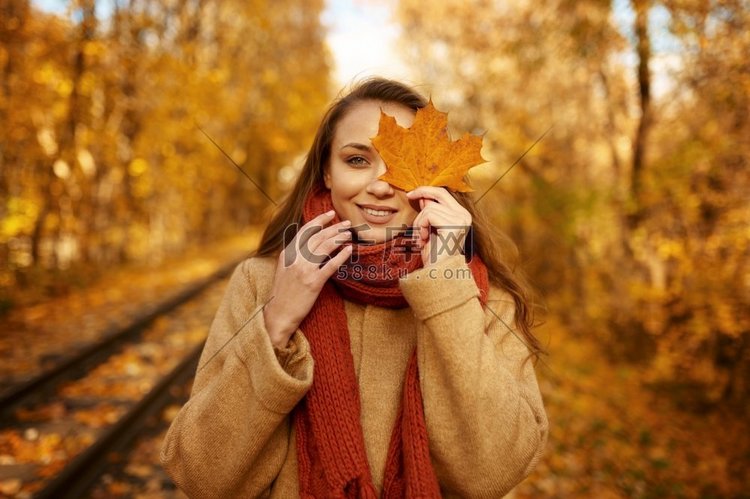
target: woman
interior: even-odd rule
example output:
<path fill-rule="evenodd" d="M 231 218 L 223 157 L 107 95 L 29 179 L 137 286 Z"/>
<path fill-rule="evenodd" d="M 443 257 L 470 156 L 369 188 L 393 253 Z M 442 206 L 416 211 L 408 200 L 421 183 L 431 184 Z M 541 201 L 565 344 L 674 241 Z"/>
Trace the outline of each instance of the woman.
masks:
<path fill-rule="evenodd" d="M 452 194 L 444 188 L 423 186 L 407 193 L 377 179 L 387 168 L 369 140 L 377 134 L 381 109 L 407 128 L 427 101 L 413 90 L 397 82 L 371 78 L 334 103 L 322 121 L 297 184 L 266 229 L 258 251 L 236 268 L 210 331 L 198 368 L 191 397 L 172 423 L 162 448 L 161 461 L 175 483 L 191 497 L 221 498 L 238 497 L 502 497 L 529 474 L 539 460 L 547 438 L 547 420 L 530 357 L 541 350 L 531 331 L 532 318 L 525 287 L 501 258 L 497 243 L 467 194 Z"/>

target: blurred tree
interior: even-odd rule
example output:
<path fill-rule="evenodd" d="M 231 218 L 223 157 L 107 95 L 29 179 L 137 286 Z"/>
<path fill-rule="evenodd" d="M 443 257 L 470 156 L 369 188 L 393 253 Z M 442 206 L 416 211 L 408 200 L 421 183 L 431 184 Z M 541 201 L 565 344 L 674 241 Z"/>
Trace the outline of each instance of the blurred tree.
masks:
<path fill-rule="evenodd" d="M 279 172 L 306 147 L 321 112 L 330 95 L 329 60 L 320 19 L 322 0 L 291 1 L 135 0 L 101 3 L 90 0 L 71 0 L 64 17 L 36 11 L 26 0 L 3 1 L 0 35 L 0 255 L 3 259 L 0 284 L 5 290 L 26 283 L 39 272 L 84 265 L 94 267 L 131 260 L 159 259 L 192 243 L 204 242 L 263 220 L 280 196 Z M 233 167 L 195 125 L 202 127 L 268 194 L 269 200 Z"/>
<path fill-rule="evenodd" d="M 470 2 L 448 1 L 426 10 L 416 1 L 400 0 L 400 14 L 408 42 L 405 49 L 437 94 L 445 96 L 453 124 L 461 128 L 477 131 L 487 130 L 485 152 L 495 163 L 473 173 L 480 194 L 493 183 L 521 154 L 551 126 L 551 132 L 516 165 L 519 171 L 504 179 L 479 202 L 488 210 L 497 205 L 492 217 L 526 250 L 528 270 L 543 290 L 554 290 L 559 301 L 558 310 L 574 322 L 582 314 L 575 308 L 584 306 L 593 314 L 600 314 L 590 296 L 601 296 L 603 282 L 581 278 L 583 270 L 621 250 L 615 242 L 620 240 L 617 203 L 627 195 L 629 170 L 624 168 L 635 123 L 629 113 L 627 70 L 620 53 L 628 47 L 612 22 L 609 3 L 597 1 L 512 2 L 505 4 L 475 0 Z"/>
<path fill-rule="evenodd" d="M 644 166 L 648 139 L 648 133 L 651 126 L 651 72 L 649 66 L 651 62 L 651 42 L 649 32 L 649 11 L 652 3 L 648 0 L 633 0 L 632 7 L 635 13 L 635 21 L 636 51 L 638 63 L 637 71 L 638 83 L 639 109 L 640 113 L 637 130 L 633 143 L 632 167 L 631 172 L 631 199 L 634 204 L 633 211 L 628 218 L 628 224 L 631 229 L 635 228 L 642 217 L 643 204 L 642 198 Z"/>
<path fill-rule="evenodd" d="M 744 409 L 750 390 L 750 205 L 747 194 L 750 190 L 750 68 L 747 55 L 750 51 L 750 4 L 732 1 L 707 2 L 686 0 L 664 3 L 670 15 L 672 32 L 680 44 L 680 69 L 674 73 L 675 89 L 663 102 L 659 125 L 654 134 L 654 143 L 660 145 L 653 155 L 650 176 L 650 202 L 654 207 L 646 228 L 650 237 L 658 242 L 658 252 L 665 268 L 660 313 L 653 321 L 650 331 L 658 338 L 659 354 L 652 379 L 671 388 L 681 387 L 701 404 L 727 400 Z"/>
<path fill-rule="evenodd" d="M 518 163 L 516 175 L 504 179 L 479 201 L 524 250 L 525 266 L 548 299 L 552 312 L 566 320 L 573 330 L 597 338 L 611 355 L 642 362 L 649 382 L 669 388 L 678 400 L 700 406 L 725 402 L 741 406 L 750 393 L 750 257 L 749 151 L 750 71 L 750 8 L 746 2 L 685 0 L 654 3 L 647 0 L 632 0 L 633 26 L 615 25 L 611 2 L 556 0 L 532 3 L 522 0 L 503 2 L 446 0 L 428 8 L 415 0 L 400 0 L 398 14 L 403 26 L 404 50 L 422 77 L 443 101 L 455 127 L 477 131 L 487 129 L 485 153 L 495 164 L 471 172 L 480 195 L 551 125 L 553 130 Z M 656 8 L 670 20 L 669 31 L 655 34 L 651 18 Z M 671 54 L 655 54 L 654 37 L 674 41 Z M 670 84 L 656 98 L 653 75 L 656 70 Z M 667 56 L 672 71 L 662 65 Z"/>

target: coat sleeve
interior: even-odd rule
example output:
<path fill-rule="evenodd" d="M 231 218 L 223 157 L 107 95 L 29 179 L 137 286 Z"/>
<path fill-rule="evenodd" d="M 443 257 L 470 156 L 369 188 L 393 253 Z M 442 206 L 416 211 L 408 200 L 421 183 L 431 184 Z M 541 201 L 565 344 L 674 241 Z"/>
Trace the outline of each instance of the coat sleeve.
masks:
<path fill-rule="evenodd" d="M 309 389 L 312 382 L 313 362 L 307 341 L 299 330 L 293 334 L 290 345 L 282 351 L 273 347 L 266 331 L 262 311 L 263 302 L 257 297 L 252 260 L 245 260 L 234 271 L 212 325 L 200 359 L 190 398 L 172 422 L 161 448 L 160 458 L 162 465 L 178 487 L 192 498 L 243 497 L 258 497 L 269 488 L 281 469 L 289 445 L 290 425 L 289 413 Z"/>
<path fill-rule="evenodd" d="M 418 364 L 432 461 L 445 497 L 502 497 L 529 474 L 540 459 L 547 440 L 548 422 L 531 359 L 524 363 L 529 351 L 514 328 L 515 305 L 509 294 L 494 287 L 490 288 L 487 310 L 482 310 L 478 289 L 462 254 L 445 259 L 432 267 L 418 270 L 401 279 L 400 286 L 418 321 L 417 336 Z"/>

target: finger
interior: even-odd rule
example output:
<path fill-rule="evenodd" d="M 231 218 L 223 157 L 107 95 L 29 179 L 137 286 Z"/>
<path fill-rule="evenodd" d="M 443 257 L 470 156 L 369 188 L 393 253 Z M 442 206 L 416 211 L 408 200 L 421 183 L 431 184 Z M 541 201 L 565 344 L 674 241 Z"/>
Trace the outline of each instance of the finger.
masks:
<path fill-rule="evenodd" d="M 326 278 L 330 278 L 337 270 L 337 269 L 347 261 L 351 255 L 353 250 L 353 245 L 349 245 L 342 248 L 342 250 L 322 266 L 321 272 Z"/>
<path fill-rule="evenodd" d="M 428 186 L 420 186 L 406 193 L 408 199 L 424 198 L 434 200 L 440 204 L 451 205 L 454 203 L 458 204 L 458 203 L 448 190 L 442 187 Z"/>
<path fill-rule="evenodd" d="M 465 219 L 458 214 L 452 208 L 435 203 L 431 203 L 419 212 L 412 223 L 413 227 L 425 227 L 429 225 L 436 227 L 441 226 L 438 224 L 449 225 L 465 225 Z"/>
<path fill-rule="evenodd" d="M 432 203 L 424 208 L 415 218 L 414 225 L 424 225 L 424 220 L 427 219 L 430 225 L 437 226 L 438 221 L 445 223 L 452 221 L 448 224 L 455 225 L 462 225 L 463 219 L 451 209 L 442 205 L 436 203 Z"/>
<path fill-rule="evenodd" d="M 308 239 L 307 244 L 308 248 L 313 251 L 317 250 L 325 242 L 332 238 L 336 238 L 341 239 L 341 236 L 349 232 L 349 228 L 351 223 L 348 219 L 325 228 L 314 234 Z"/>
<path fill-rule="evenodd" d="M 307 245 L 300 246 L 299 252 L 302 257 L 301 262 L 307 262 L 319 268 L 321 263 L 326 262 L 331 252 L 342 244 L 350 240 L 352 232 L 348 231 L 339 228 L 341 232 L 327 232 L 330 236 L 316 244 L 309 240 Z M 323 231 L 314 236 L 316 239 Z"/>
<path fill-rule="evenodd" d="M 433 212 L 431 217 L 429 219 L 429 225 L 436 230 L 443 229 L 450 231 L 462 230 L 464 231 L 468 230 L 469 226 L 460 220 L 457 221 L 453 216 L 447 216 L 443 213 L 437 212 Z"/>
<path fill-rule="evenodd" d="M 413 225 L 417 231 L 419 235 L 419 244 L 421 245 L 425 243 L 429 238 L 429 225 L 430 227 L 429 219 L 424 210 L 418 214 L 413 223 Z"/>
<path fill-rule="evenodd" d="M 472 223 L 472 216 L 466 209 L 459 205 L 455 208 L 431 202 L 427 207 L 418 214 L 418 217 L 426 216 L 430 218 L 431 224 L 437 227 L 444 225 L 458 227 L 469 227 Z M 436 215 L 442 218 L 440 222 Z"/>
<path fill-rule="evenodd" d="M 302 254 L 309 257 L 309 252 L 307 245 L 310 238 L 318 232 L 322 230 L 324 225 L 332 220 L 335 216 L 335 211 L 331 210 L 320 214 L 301 227 L 296 227 L 296 224 L 291 224 L 284 230 L 284 242 L 285 246 L 282 252 L 284 269 L 290 267 L 298 260 L 298 256 Z M 287 239 L 287 235 L 291 236 Z"/>
<path fill-rule="evenodd" d="M 298 249 L 303 245 L 314 235 L 322 230 L 325 224 L 329 223 L 335 216 L 335 210 L 331 210 L 315 217 L 307 223 L 303 225 L 297 233 L 294 240 L 296 249 Z"/>
<path fill-rule="evenodd" d="M 352 233 L 349 231 L 344 231 L 333 235 L 319 244 L 315 250 L 315 255 L 329 255 L 337 248 L 343 244 L 349 242 L 351 239 Z"/>
<path fill-rule="evenodd" d="M 421 227 L 420 228 L 420 244 L 426 244 L 429 239 L 430 234 L 429 229 L 429 225 Z"/>
<path fill-rule="evenodd" d="M 419 234 L 419 244 L 427 244 L 432 232 L 436 232 L 440 229 L 453 230 L 459 229 L 464 234 L 468 232 L 470 224 L 466 224 L 461 221 L 457 222 L 452 212 L 439 210 L 436 204 L 420 213 L 419 219 L 415 219 L 414 226 L 418 228 Z"/>
<path fill-rule="evenodd" d="M 296 241 L 298 250 L 303 245 L 308 244 L 311 237 L 318 233 L 326 228 L 325 226 L 331 222 L 336 216 L 336 212 L 332 210 L 325 213 L 322 213 L 305 224 L 300 229 L 297 233 L 297 237 Z"/>
<path fill-rule="evenodd" d="M 427 206 L 431 205 L 432 204 L 437 204 L 436 200 L 424 198 L 419 198 L 420 211 L 421 210 L 422 210 Z"/>

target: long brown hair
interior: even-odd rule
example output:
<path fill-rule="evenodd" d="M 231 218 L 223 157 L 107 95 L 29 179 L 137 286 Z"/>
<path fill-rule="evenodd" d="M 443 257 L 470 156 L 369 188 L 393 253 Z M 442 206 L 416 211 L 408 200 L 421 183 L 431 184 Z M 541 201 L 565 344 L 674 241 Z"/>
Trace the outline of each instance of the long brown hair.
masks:
<path fill-rule="evenodd" d="M 282 202 L 264 231 L 259 246 L 252 256 L 277 256 L 283 248 L 285 231 L 288 240 L 303 223 L 302 213 L 304 202 L 315 185 L 323 185 L 323 176 L 330 157 L 331 146 L 337 125 L 347 112 L 356 104 L 363 101 L 375 101 L 401 104 L 415 111 L 427 106 L 427 100 L 413 89 L 399 82 L 376 77 L 364 80 L 358 84 L 347 94 L 336 99 L 323 117 L 299 177 L 292 190 Z M 516 327 L 523 335 L 531 356 L 536 357 L 545 352 L 532 330 L 536 325 L 534 321 L 534 293 L 522 272 L 514 266 L 518 256 L 517 248 L 510 238 L 492 225 L 481 210 L 477 209 L 469 193 L 453 192 L 453 197 L 472 215 L 472 226 L 467 234 L 465 252 L 467 256 L 478 254 L 487 266 L 490 281 L 510 294 L 515 302 Z"/>

